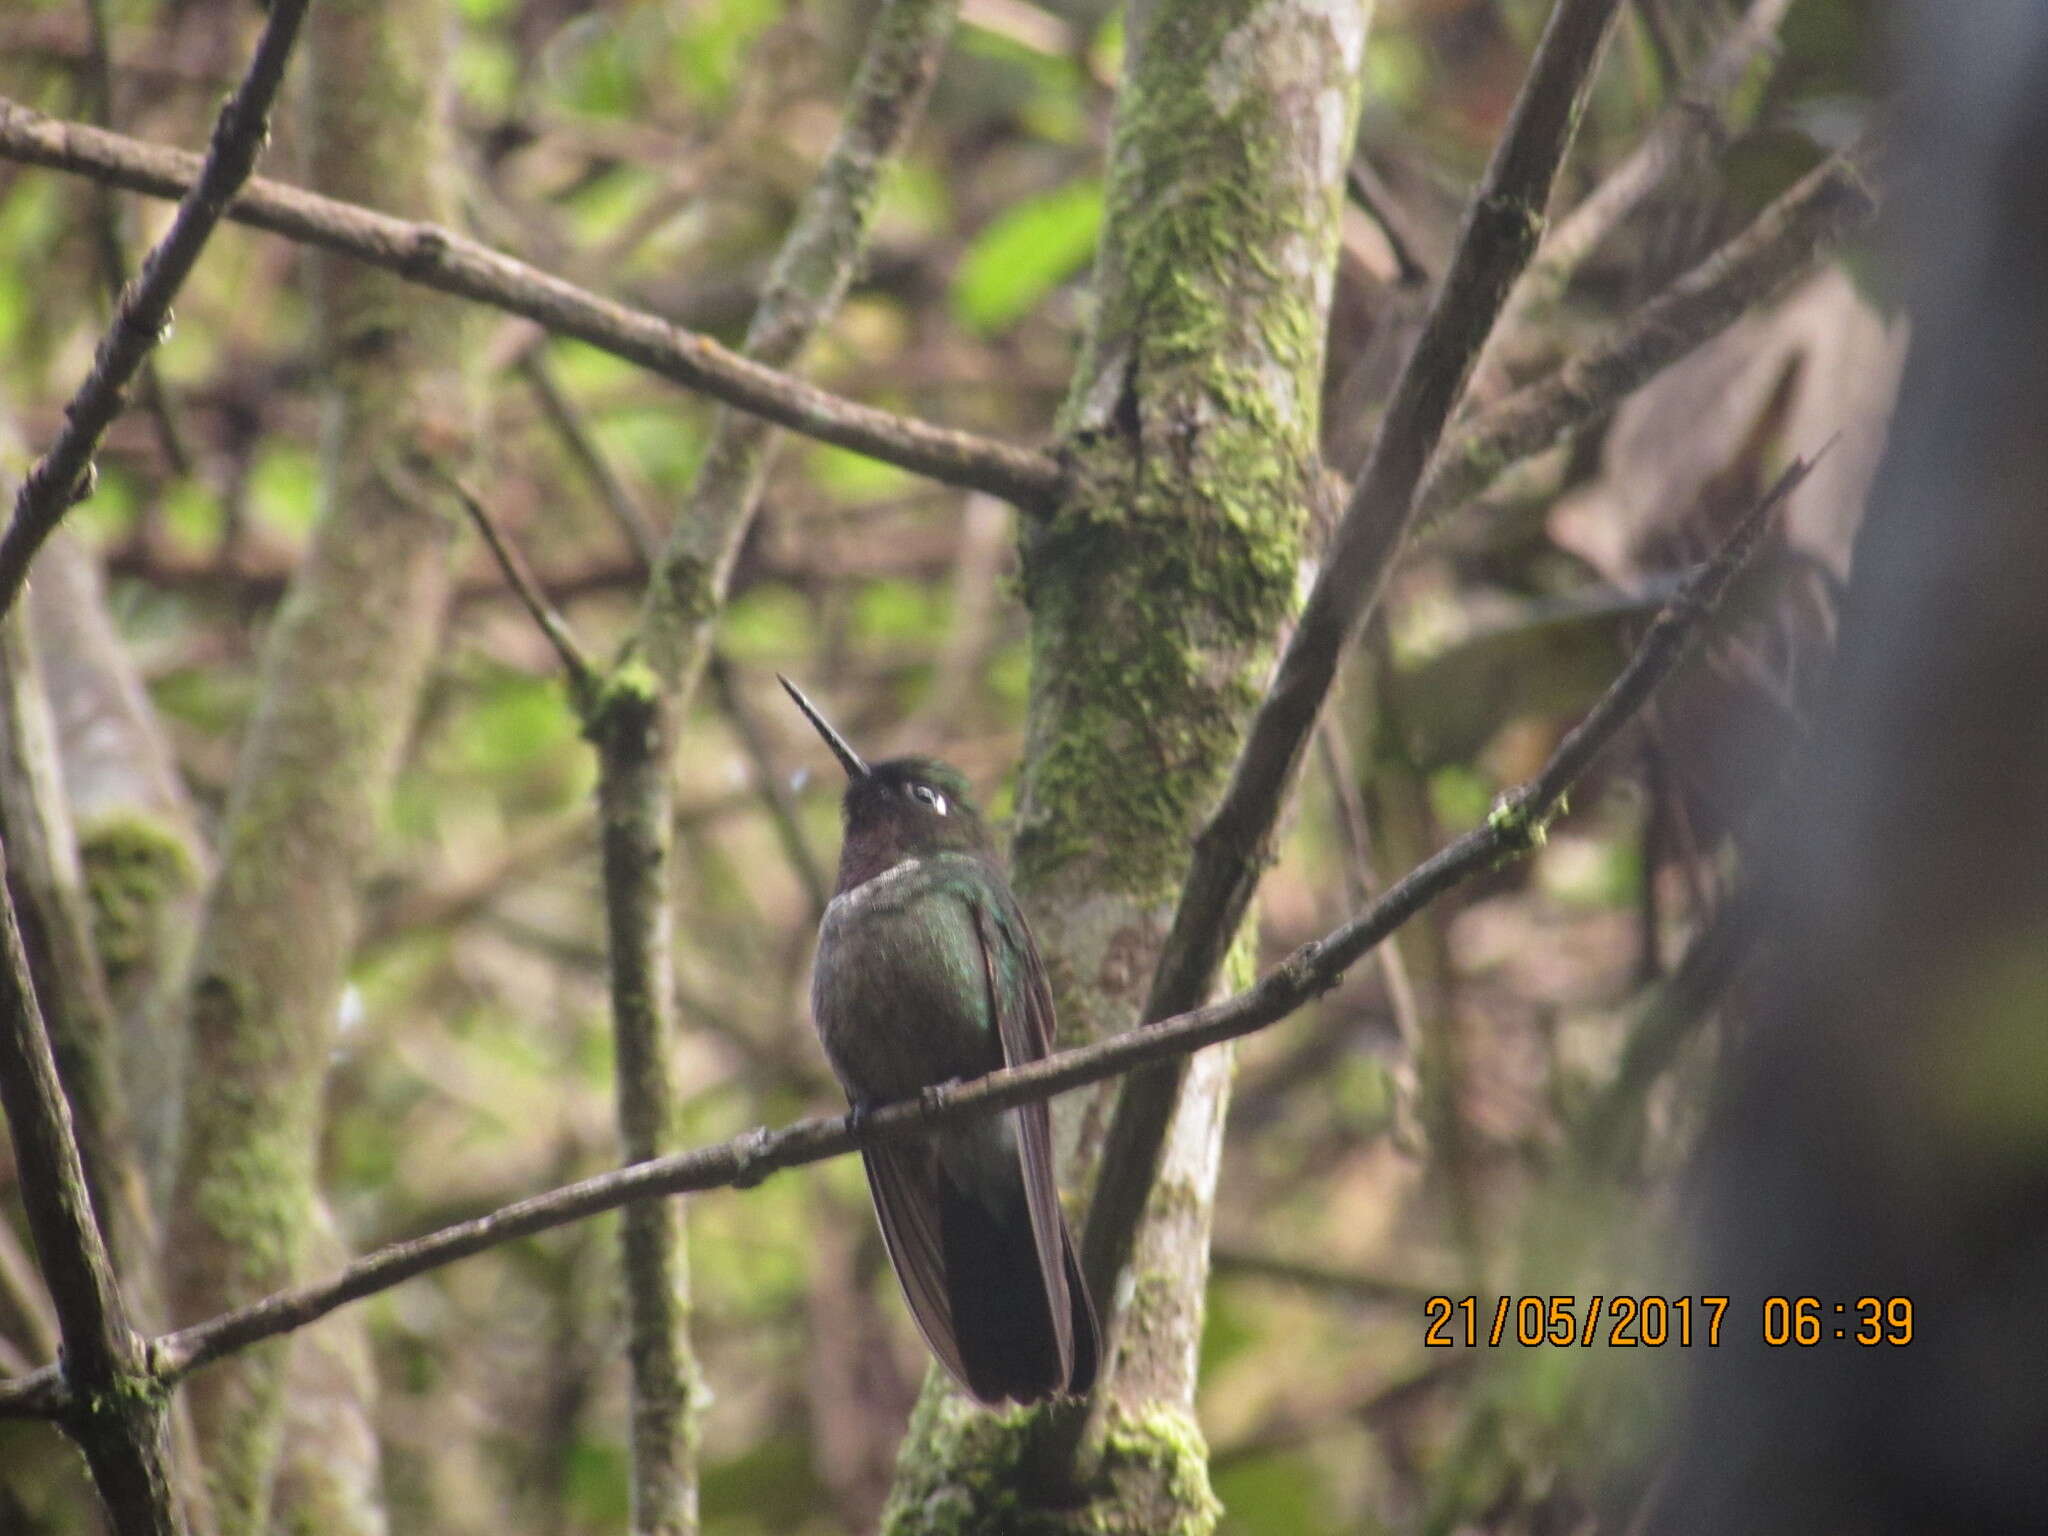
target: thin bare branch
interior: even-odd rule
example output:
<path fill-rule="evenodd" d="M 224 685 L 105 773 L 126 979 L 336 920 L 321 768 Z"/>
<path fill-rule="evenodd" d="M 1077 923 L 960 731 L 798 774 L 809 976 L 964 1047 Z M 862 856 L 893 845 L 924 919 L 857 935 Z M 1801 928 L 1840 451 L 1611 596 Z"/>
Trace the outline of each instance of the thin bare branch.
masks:
<path fill-rule="evenodd" d="M 111 1523 L 119 1536 L 172 1536 L 179 1524 L 169 1481 L 165 1407 L 161 1399 L 138 1389 L 145 1381 L 145 1344 L 132 1328 L 91 1202 L 76 1137 L 29 972 L 21 937 L 0 867 L 0 1096 L 14 1150 L 21 1199 L 63 1340 L 62 1367 L 48 1373 L 64 1383 L 62 1422 L 84 1451 Z"/>
<path fill-rule="evenodd" d="M 1473 196 L 1447 273 L 1419 340 L 1393 391 L 1368 462 L 1354 489 L 1270 689 L 1260 706 L 1219 807 L 1201 833 L 1142 1017 L 1150 1021 L 1191 1008 L 1207 995 L 1251 897 L 1278 815 L 1298 772 L 1340 656 L 1377 599 L 1388 567 L 1408 529 L 1414 492 L 1509 290 L 1535 249 L 1551 191 L 1617 0 L 1559 0 L 1549 19 L 1501 142 Z M 1150 1191 L 1184 1072 L 1179 1063 L 1125 1081 L 1107 1137 L 1083 1240 L 1083 1268 L 1093 1295 L 1115 1296 Z"/>
<path fill-rule="evenodd" d="M 83 80 L 90 89 L 90 113 L 100 126 L 112 130 L 117 123 L 108 0 L 86 0 L 88 44 Z M 92 206 L 95 246 L 109 303 L 117 304 L 130 272 L 128 241 L 124 233 L 121 208 L 112 186 L 96 186 Z M 139 395 L 154 424 L 158 441 L 168 464 L 180 476 L 191 472 L 192 460 L 158 369 L 154 352 L 145 356 L 139 369 Z"/>
<path fill-rule="evenodd" d="M 1440 1278 L 1390 1276 L 1343 1269 L 1312 1260 L 1281 1256 L 1254 1247 L 1218 1241 L 1212 1249 L 1212 1268 L 1217 1275 L 1276 1281 L 1348 1301 L 1375 1304 L 1419 1304 L 1424 1298 L 1454 1288 L 1453 1282 Z"/>
<path fill-rule="evenodd" d="M 614 518 L 635 554 L 651 569 L 660 543 L 644 510 L 627 490 L 599 448 L 580 412 L 559 385 L 543 346 L 535 345 L 520 351 L 513 366 L 530 387 L 543 416 Z"/>
<path fill-rule="evenodd" d="M 0 837 L 8 845 L 9 893 L 16 905 L 32 976 L 64 1082 L 91 1194 L 114 1263 L 145 1322 L 156 1311 L 148 1266 L 154 1250 L 152 1211 L 135 1161 L 135 1142 L 119 1065 L 120 1027 L 99 952 L 94 943 L 91 908 L 58 759 L 56 734 L 43 671 L 25 607 L 0 619 Z"/>
<path fill-rule="evenodd" d="M 512 590 L 560 658 L 579 700 L 589 699 L 596 687 L 599 675 L 562 614 L 541 590 L 515 548 L 505 539 L 479 498 L 458 476 L 436 464 L 424 461 L 420 467 L 454 496 L 480 532 Z"/>
<path fill-rule="evenodd" d="M 163 1386 L 250 1345 L 305 1326 L 337 1308 L 489 1248 L 638 1201 L 717 1188 L 748 1188 L 776 1172 L 1067 1091 L 1264 1029 L 1336 986 L 1349 968 L 1436 898 L 1457 885 L 1537 846 L 1577 774 L 1617 735 L 1676 664 L 1720 600 L 1777 508 L 1811 466 L 1795 463 L 1763 497 L 1721 549 L 1688 577 L 1608 691 L 1534 779 L 1505 796 L 1490 819 L 1427 859 L 1344 925 L 1298 949 L 1237 996 L 1019 1067 L 929 1089 L 918 1099 L 879 1107 L 855 1124 L 847 1117 L 807 1119 L 778 1130 L 759 1128 L 724 1143 L 634 1164 L 507 1205 L 494 1213 L 379 1249 L 325 1281 L 288 1290 L 155 1340 L 150 1359 Z M 54 1366 L 0 1386 L 0 1417 L 48 1417 L 63 1413 L 70 1399 Z"/>
<path fill-rule="evenodd" d="M 139 276 L 125 288 L 88 374 L 67 405 L 58 437 L 25 476 L 15 499 L 12 519 L 0 541 L 0 614 L 7 612 L 18 596 L 34 554 L 72 505 L 90 492 L 92 460 L 105 429 L 121 409 L 128 384 L 171 324 L 171 304 L 236 190 L 246 182 L 268 134 L 269 112 L 306 7 L 306 0 L 276 0 L 244 78 L 220 112 L 204 162 L 185 156 L 192 174 L 170 228 L 145 259 Z M 12 125 L 13 111 L 0 108 L 0 120 Z"/>
<path fill-rule="evenodd" d="M 1577 1121 L 1572 1140 L 1582 1166 L 1597 1173 L 1622 1174 L 1624 1159 L 1634 1151 L 1645 1098 L 1757 951 L 1764 936 L 1757 900 L 1739 892 L 1693 940 L 1675 970 L 1655 991 L 1625 1040 L 1614 1075 Z"/>
<path fill-rule="evenodd" d="M 1712 151 L 1727 136 L 1726 106 L 1752 65 L 1771 43 L 1792 0 L 1753 0 L 1747 12 L 1628 153 L 1591 193 L 1555 222 L 1508 296 L 1486 354 L 1535 314 L 1560 299 L 1580 266 L 1634 210 L 1676 173 Z"/>
<path fill-rule="evenodd" d="M 955 485 L 988 491 L 1031 511 L 1055 501 L 1064 484 L 1064 471 L 1052 455 L 854 403 L 645 312 L 611 301 L 434 224 L 397 218 L 260 178 L 250 181 L 227 208 L 228 218 L 366 262 L 431 288 L 529 318 L 554 334 L 573 337 L 664 377 L 807 435 Z M 0 156 L 78 174 L 148 196 L 177 197 L 196 182 L 200 168 L 195 156 L 49 116 L 0 97 Z"/>
<path fill-rule="evenodd" d="M 1416 521 L 1425 520 L 1474 498 L 1505 469 L 1598 420 L 1660 370 L 1724 330 L 1760 302 L 1766 301 L 1812 268 L 1820 257 L 1873 220 L 1879 202 L 1866 173 L 1871 150 L 1862 145 L 1831 157 L 1771 203 L 1747 228 L 1675 282 L 1603 341 L 1460 425 L 1445 442 L 1416 498 Z"/>
<path fill-rule="evenodd" d="M 746 334 L 744 353 L 751 362 L 784 367 L 798 358 L 837 310 L 865 248 L 884 168 L 893 165 L 920 116 L 951 35 L 958 0 L 892 0 L 877 13 L 834 141 L 777 254 Z M 682 511 L 670 528 L 641 611 L 642 651 L 675 701 L 688 701 L 704 665 L 741 545 L 753 523 L 779 436 L 759 414 L 719 413 Z"/>

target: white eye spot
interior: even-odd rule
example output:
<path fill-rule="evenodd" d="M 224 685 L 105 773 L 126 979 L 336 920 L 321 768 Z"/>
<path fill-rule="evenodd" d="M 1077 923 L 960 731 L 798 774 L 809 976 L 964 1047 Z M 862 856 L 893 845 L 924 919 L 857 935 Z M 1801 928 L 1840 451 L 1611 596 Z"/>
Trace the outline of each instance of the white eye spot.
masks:
<path fill-rule="evenodd" d="M 943 794 L 932 786 L 920 782 L 910 785 L 910 793 L 913 798 L 931 807 L 937 815 L 944 816 L 948 811 L 948 804 Z"/>

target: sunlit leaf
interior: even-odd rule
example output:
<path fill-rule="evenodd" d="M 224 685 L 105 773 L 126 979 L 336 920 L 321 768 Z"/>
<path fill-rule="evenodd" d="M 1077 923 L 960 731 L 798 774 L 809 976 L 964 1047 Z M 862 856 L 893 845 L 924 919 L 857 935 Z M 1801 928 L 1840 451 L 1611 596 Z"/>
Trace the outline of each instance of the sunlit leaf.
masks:
<path fill-rule="evenodd" d="M 319 469 L 313 453 L 304 445 L 280 438 L 266 440 L 251 467 L 247 491 L 249 511 L 257 521 L 293 535 L 302 535 L 310 530 L 316 518 L 319 496 Z"/>
<path fill-rule="evenodd" d="M 1012 207 L 978 234 L 963 258 L 953 287 L 952 306 L 956 317 L 969 328 L 985 334 L 1001 330 L 1029 314 L 1053 287 L 1079 271 L 1093 254 L 1102 218 L 1102 187 L 1099 180 L 1086 178 L 1067 182 Z"/>
<path fill-rule="evenodd" d="M 822 489 L 848 499 L 870 499 L 902 492 L 916 482 L 907 471 L 851 451 L 824 444 L 812 444 L 806 455 L 806 465 L 814 482 Z"/>
<path fill-rule="evenodd" d="M 855 624 L 863 639 L 878 642 L 930 643 L 943 632 L 949 607 L 944 590 L 905 581 L 889 580 L 870 582 L 861 589 L 855 604 Z"/>

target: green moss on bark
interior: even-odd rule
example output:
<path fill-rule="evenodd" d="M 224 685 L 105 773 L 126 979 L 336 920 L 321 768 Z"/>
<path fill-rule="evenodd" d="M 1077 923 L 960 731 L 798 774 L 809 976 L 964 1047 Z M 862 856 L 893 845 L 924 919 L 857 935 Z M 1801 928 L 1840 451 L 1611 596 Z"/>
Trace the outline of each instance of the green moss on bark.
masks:
<path fill-rule="evenodd" d="M 1185 867 L 1186 843 L 1230 763 L 1294 595 L 1315 463 L 1321 344 L 1338 212 L 1324 131 L 1347 141 L 1355 95 L 1342 53 L 1312 19 L 1251 5 L 1164 8 L 1122 93 L 1098 283 L 1101 311 L 1062 421 L 1077 490 L 1025 543 L 1024 594 L 1034 613 L 1033 731 L 1016 851 L 1024 884 L 1082 859 L 1117 890 L 1150 900 L 1169 900 Z"/>
<path fill-rule="evenodd" d="M 1098 1486 L 1085 1501 L 1054 1504 L 1032 1497 L 1032 1454 L 1039 1416 L 1026 1410 L 981 1411 L 935 1381 L 927 1386 L 914 1415 L 893 1494 L 880 1524 L 884 1536 L 1209 1536 L 1222 1510 L 1208 1487 L 1206 1444 L 1189 1416 L 1174 1409 L 1111 1410 L 1105 1437 Z"/>
<path fill-rule="evenodd" d="M 169 914 L 197 887 L 199 875 L 185 841 L 177 832 L 145 814 L 125 814 L 103 818 L 79 830 L 79 849 L 94 928 L 94 941 L 110 979 L 117 986 L 122 975 L 136 967 L 157 964 L 163 952 L 164 928 Z"/>

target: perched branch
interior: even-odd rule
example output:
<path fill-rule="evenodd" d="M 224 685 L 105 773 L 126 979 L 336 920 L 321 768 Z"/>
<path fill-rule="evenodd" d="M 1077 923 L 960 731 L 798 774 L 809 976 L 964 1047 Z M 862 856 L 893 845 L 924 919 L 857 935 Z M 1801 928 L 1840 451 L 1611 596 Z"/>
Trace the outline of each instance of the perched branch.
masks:
<path fill-rule="evenodd" d="M 1859 147 L 1831 157 L 1771 203 L 1747 228 L 1671 285 L 1606 339 L 1464 423 L 1445 442 L 1416 498 L 1418 522 L 1463 504 L 1492 482 L 1506 466 L 1531 456 L 1604 415 L 1657 372 L 1720 332 L 1809 270 L 1819 256 L 1871 222 L 1878 202 L 1865 173 L 1870 150 Z"/>
<path fill-rule="evenodd" d="M 1421 335 L 1395 387 L 1373 446 L 1269 690 L 1255 717 L 1221 803 L 1200 835 L 1142 1017 L 1150 1021 L 1191 1008 L 1206 996 L 1251 898 L 1280 809 L 1296 776 L 1341 654 L 1374 604 L 1395 551 L 1409 527 L 1412 495 L 1507 293 L 1534 250 L 1554 182 L 1617 0 L 1558 0 L 1503 137 L 1471 201 L 1450 266 Z M 1125 1082 L 1107 1138 L 1082 1244 L 1084 1273 L 1095 1296 L 1115 1296 L 1154 1178 L 1185 1068 L 1179 1064 Z"/>
<path fill-rule="evenodd" d="M 806 1119 L 779 1130 L 756 1129 L 722 1144 L 641 1162 L 513 1203 L 489 1215 L 382 1248 L 322 1282 L 288 1290 L 156 1340 L 151 1356 L 157 1380 L 166 1386 L 238 1350 L 309 1324 L 341 1306 L 492 1247 L 641 1200 L 719 1188 L 748 1188 L 774 1173 L 1061 1093 L 1266 1028 L 1337 985 L 1348 969 L 1435 898 L 1468 879 L 1537 847 L 1576 776 L 1620 731 L 1677 663 L 1758 541 L 1772 514 L 1811 466 L 1804 460 L 1787 469 L 1714 556 L 1695 570 L 1656 620 L 1612 686 L 1534 779 L 1503 797 L 1494 815 L 1411 871 L 1349 922 L 1301 947 L 1237 996 L 1025 1065 L 929 1089 L 919 1099 L 881 1106 L 855 1123 L 844 1117 Z M 50 1417 L 64 1412 L 70 1400 L 56 1368 L 46 1367 L 20 1380 L 0 1384 L 0 1417 Z"/>
<path fill-rule="evenodd" d="M 226 211 L 229 218 L 311 245 L 344 254 L 426 286 L 531 319 L 554 334 L 573 337 L 694 390 L 802 433 L 955 485 L 984 490 L 1032 511 L 1049 505 L 1061 491 L 1064 472 L 1051 455 L 858 404 L 737 354 L 709 338 L 608 300 L 434 224 L 397 218 L 267 180 L 250 181 Z M 0 97 L 0 156 L 90 177 L 127 190 L 160 197 L 179 197 L 200 175 L 196 157 L 46 115 Z"/>
<path fill-rule="evenodd" d="M 181 156 L 192 172 L 170 229 L 149 253 L 136 280 L 125 288 L 87 376 L 68 404 L 57 438 L 24 478 L 15 499 L 13 517 L 0 541 L 0 615 L 17 599 L 33 555 L 70 507 L 90 492 L 92 459 L 105 429 L 121 409 L 126 386 L 169 327 L 172 302 L 236 190 L 246 182 L 268 134 L 269 112 L 306 7 L 306 0 L 276 0 L 244 78 L 220 112 L 204 162 Z M 14 109 L 0 107 L 0 120 L 13 127 Z"/>

